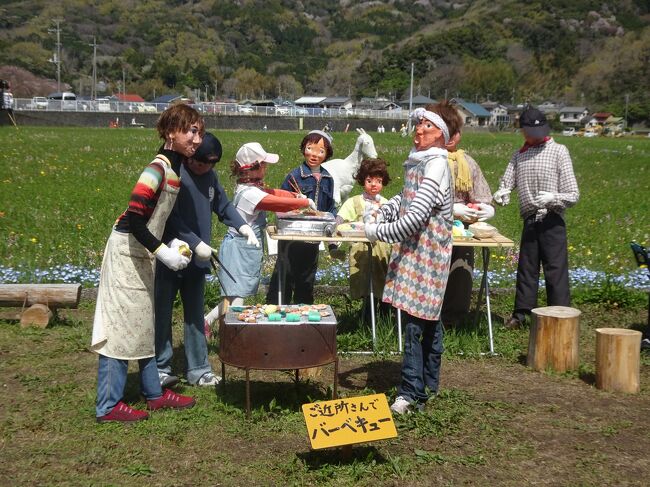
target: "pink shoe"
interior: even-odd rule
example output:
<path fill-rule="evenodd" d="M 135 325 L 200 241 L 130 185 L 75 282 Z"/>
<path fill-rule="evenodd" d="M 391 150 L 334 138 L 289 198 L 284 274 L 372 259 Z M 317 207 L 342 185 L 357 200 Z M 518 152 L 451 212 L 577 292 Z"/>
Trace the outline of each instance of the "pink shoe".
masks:
<path fill-rule="evenodd" d="M 195 398 L 174 393 L 171 389 L 164 389 L 163 394 L 160 398 L 147 401 L 147 408 L 152 411 L 165 408 L 176 409 L 192 408 L 195 404 Z"/>
<path fill-rule="evenodd" d="M 120 400 L 115 407 L 106 415 L 96 418 L 96 422 L 100 423 L 113 421 L 126 423 L 135 422 L 148 419 L 150 415 L 145 411 L 137 410 L 130 407 Z"/>
<path fill-rule="evenodd" d="M 206 339 L 210 340 L 212 336 L 210 326 L 206 318 L 204 321 L 204 332 Z"/>

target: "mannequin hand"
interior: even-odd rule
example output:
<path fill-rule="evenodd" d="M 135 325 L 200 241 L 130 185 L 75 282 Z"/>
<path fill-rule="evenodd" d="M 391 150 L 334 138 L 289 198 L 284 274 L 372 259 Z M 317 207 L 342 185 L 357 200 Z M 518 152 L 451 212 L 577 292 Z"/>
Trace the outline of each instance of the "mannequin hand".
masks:
<path fill-rule="evenodd" d="M 169 243 L 169 247 L 173 249 L 177 249 L 183 255 L 191 259 L 193 253 L 190 248 L 188 243 L 179 239 L 175 238 Z"/>
<path fill-rule="evenodd" d="M 305 199 L 308 197 L 305 194 L 301 193 L 294 193 L 296 196 L 296 198 L 301 199 Z"/>
<path fill-rule="evenodd" d="M 364 227 L 366 237 L 370 242 L 374 242 L 378 240 L 377 234 L 377 230 L 378 224 L 376 223 L 371 222 L 365 224 Z"/>
<path fill-rule="evenodd" d="M 495 215 L 495 210 L 493 206 L 489 204 L 483 203 L 478 203 L 479 208 L 476 212 L 477 218 L 478 216 L 478 221 L 485 221 L 491 218 Z"/>
<path fill-rule="evenodd" d="M 314 211 L 317 211 L 317 207 L 314 201 L 310 198 L 307 199 L 309 204 L 308 206 L 309 208 L 310 209 Z"/>
<path fill-rule="evenodd" d="M 213 254 L 217 254 L 217 250 L 212 248 L 208 245 L 202 241 L 196 246 L 195 251 L 196 259 L 199 261 L 209 261 Z"/>
<path fill-rule="evenodd" d="M 247 237 L 247 245 L 253 245 L 258 248 L 261 246 L 252 228 L 248 225 L 242 225 L 238 230 L 240 234 Z"/>
<path fill-rule="evenodd" d="M 173 271 L 177 271 L 186 268 L 190 261 L 190 259 L 179 252 L 178 248 L 171 248 L 162 243 L 154 253 L 155 257 Z"/>
<path fill-rule="evenodd" d="M 477 216 L 477 210 L 473 209 L 462 203 L 455 203 L 453 206 L 453 215 L 454 217 L 464 221 L 472 221 L 476 220 Z"/>
<path fill-rule="evenodd" d="M 533 204 L 539 208 L 544 208 L 556 199 L 555 193 L 551 192 L 544 191 L 540 191 L 537 196 L 533 198 Z"/>
<path fill-rule="evenodd" d="M 504 206 L 508 205 L 510 201 L 510 197 L 509 196 L 511 191 L 506 189 L 499 189 L 494 193 L 493 198 L 495 202 L 503 206 Z"/>
<path fill-rule="evenodd" d="M 383 221 L 383 214 L 378 210 L 379 206 L 372 202 L 366 202 L 365 204 L 363 218 L 363 223 L 379 223 Z"/>

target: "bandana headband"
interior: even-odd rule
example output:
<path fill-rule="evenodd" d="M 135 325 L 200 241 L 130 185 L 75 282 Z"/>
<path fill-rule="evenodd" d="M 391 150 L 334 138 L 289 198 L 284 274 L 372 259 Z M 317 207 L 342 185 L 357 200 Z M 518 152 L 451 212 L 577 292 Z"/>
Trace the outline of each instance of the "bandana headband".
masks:
<path fill-rule="evenodd" d="M 443 132 L 444 140 L 445 140 L 445 144 L 449 143 L 450 136 L 449 134 L 449 130 L 446 123 L 444 121 L 439 115 L 424 108 L 421 107 L 414 110 L 411 114 L 411 118 L 417 123 L 422 119 L 426 119 L 430 121 Z"/>

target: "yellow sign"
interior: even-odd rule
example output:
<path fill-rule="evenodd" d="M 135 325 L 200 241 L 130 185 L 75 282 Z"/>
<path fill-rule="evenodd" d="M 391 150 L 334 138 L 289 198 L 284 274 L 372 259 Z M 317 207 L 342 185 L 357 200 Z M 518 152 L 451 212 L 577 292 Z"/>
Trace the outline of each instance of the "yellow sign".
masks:
<path fill-rule="evenodd" d="M 313 403 L 301 405 L 312 449 L 318 449 L 372 441 L 396 437 L 397 433 L 385 394 L 375 394 Z"/>

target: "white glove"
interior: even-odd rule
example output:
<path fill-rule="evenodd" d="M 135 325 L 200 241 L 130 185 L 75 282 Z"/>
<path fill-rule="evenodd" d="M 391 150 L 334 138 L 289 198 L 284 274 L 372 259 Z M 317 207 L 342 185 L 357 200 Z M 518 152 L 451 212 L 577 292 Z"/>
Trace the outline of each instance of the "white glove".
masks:
<path fill-rule="evenodd" d="M 316 211 L 317 211 L 317 207 L 314 201 L 310 198 L 308 198 L 308 202 L 309 204 L 308 206 L 311 210 Z"/>
<path fill-rule="evenodd" d="M 465 221 L 471 221 L 476 220 L 477 216 L 477 211 L 473 209 L 462 203 L 455 203 L 453 206 L 453 216 L 458 219 Z"/>
<path fill-rule="evenodd" d="M 495 215 L 495 210 L 493 206 L 489 204 L 483 203 L 478 203 L 479 208 L 476 212 L 476 216 L 478 217 L 478 221 L 485 221 L 491 218 Z"/>
<path fill-rule="evenodd" d="M 240 234 L 247 237 L 247 245 L 253 245 L 258 248 L 261 246 L 252 228 L 248 225 L 242 225 L 238 230 Z"/>
<path fill-rule="evenodd" d="M 537 196 L 533 198 L 533 203 L 536 207 L 541 208 L 545 208 L 549 203 L 553 202 L 556 198 L 555 193 L 551 192 L 544 191 L 540 191 Z"/>
<path fill-rule="evenodd" d="M 173 271 L 177 271 L 186 268 L 190 261 L 188 257 L 182 255 L 177 248 L 171 248 L 163 243 L 158 247 L 154 253 L 155 257 Z"/>
<path fill-rule="evenodd" d="M 365 204 L 363 216 L 363 223 L 379 223 L 383 222 L 383 214 L 379 210 L 379 206 L 372 202 L 367 201 Z"/>
<path fill-rule="evenodd" d="M 507 189 L 499 189 L 494 193 L 493 198 L 495 202 L 503 206 L 504 206 L 508 205 L 510 201 L 510 197 L 509 196 L 511 191 Z"/>
<path fill-rule="evenodd" d="M 364 225 L 364 229 L 366 237 L 370 242 L 374 242 L 378 240 L 377 233 L 377 229 L 378 225 L 377 223 L 369 222 Z"/>
<path fill-rule="evenodd" d="M 174 238 L 168 244 L 169 248 L 176 249 L 183 255 L 191 260 L 192 252 L 190 248 L 188 243 L 180 239 Z"/>
<path fill-rule="evenodd" d="M 196 259 L 199 261 L 209 261 L 213 254 L 218 252 L 202 241 L 201 240 L 197 246 L 196 245 L 195 251 Z"/>
<path fill-rule="evenodd" d="M 305 199 L 308 197 L 305 194 L 301 193 L 294 193 L 296 194 L 296 198 L 301 199 Z"/>

